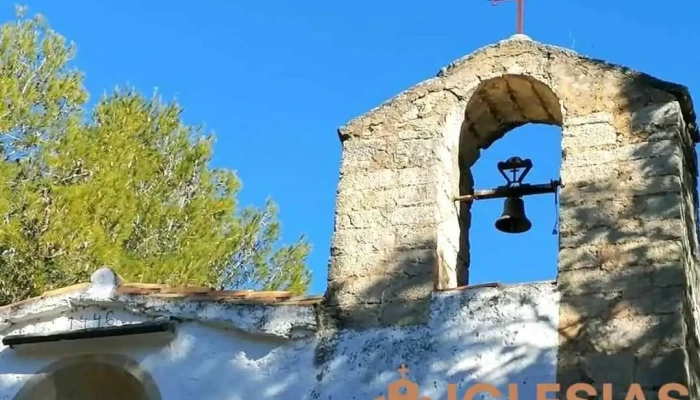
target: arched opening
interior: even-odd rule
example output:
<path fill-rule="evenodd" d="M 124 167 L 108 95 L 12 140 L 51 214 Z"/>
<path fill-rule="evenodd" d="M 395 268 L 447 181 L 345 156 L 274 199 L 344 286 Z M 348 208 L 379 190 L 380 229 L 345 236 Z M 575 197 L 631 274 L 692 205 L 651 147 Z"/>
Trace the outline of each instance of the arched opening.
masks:
<path fill-rule="evenodd" d="M 507 184 L 497 168 L 497 163 L 513 156 L 532 159 L 534 166 L 525 179 L 525 183 L 548 183 L 560 176 L 562 111 L 558 98 L 548 86 L 533 78 L 521 75 L 505 75 L 482 82 L 469 99 L 461 128 L 459 157 L 460 179 L 460 193 L 467 194 L 477 190 L 490 189 Z M 524 234 L 508 234 L 497 231 L 493 224 L 503 211 L 504 198 L 460 203 L 461 248 L 460 257 L 466 268 L 461 268 L 459 279 L 461 283 L 475 284 L 497 281 L 507 283 L 534 281 L 556 278 L 559 236 L 553 233 L 557 219 L 556 194 L 543 194 L 523 197 L 527 216 L 532 222 L 532 228 Z"/>
<path fill-rule="evenodd" d="M 133 360 L 121 355 L 85 355 L 59 361 L 51 365 L 28 381 L 14 399 L 19 400 L 92 400 L 96 399 L 107 400 L 161 400 L 156 384 Z"/>

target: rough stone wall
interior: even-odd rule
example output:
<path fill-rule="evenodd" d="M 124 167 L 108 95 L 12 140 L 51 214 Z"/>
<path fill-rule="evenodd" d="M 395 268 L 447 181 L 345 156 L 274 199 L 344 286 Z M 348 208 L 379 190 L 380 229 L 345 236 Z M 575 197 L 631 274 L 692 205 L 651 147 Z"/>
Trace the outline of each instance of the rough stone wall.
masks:
<path fill-rule="evenodd" d="M 685 255 L 696 241 L 694 232 L 687 232 L 682 209 L 684 201 L 694 202 L 695 186 L 684 188 L 684 142 L 687 134 L 678 102 L 669 99 L 664 102 L 630 104 L 604 122 L 605 114 L 598 114 L 599 118 L 576 119 L 576 130 L 571 130 L 571 124 L 564 126 L 564 138 L 580 133 L 581 143 L 574 151 L 567 151 L 563 168 L 576 164 L 561 194 L 561 245 L 558 281 L 562 297 L 560 321 L 562 339 L 560 350 L 559 381 L 564 385 L 577 382 L 608 383 L 623 390 L 638 381 L 651 394 L 661 385 L 670 382 L 688 383 L 685 365 L 687 358 L 684 333 L 690 320 L 684 322 L 684 295 L 687 291 L 686 272 L 693 269 L 695 263 Z M 602 138 L 607 130 L 609 141 L 590 141 L 591 132 Z"/>
<path fill-rule="evenodd" d="M 445 91 L 413 96 L 390 114 L 362 123 L 369 135 L 343 141 L 342 169 L 338 192 L 335 231 L 332 242 L 328 308 L 342 315 L 341 319 L 355 326 L 376 325 L 380 320 L 386 324 L 423 321 L 427 318 L 427 304 L 438 278 L 448 286 L 456 286 L 454 264 L 459 236 L 459 227 L 445 225 L 439 215 L 441 211 L 455 206 L 450 201 L 457 187 L 449 181 L 458 176 L 451 162 L 442 162 L 456 154 L 456 139 L 449 143 L 443 140 L 443 132 L 448 122 L 443 113 L 456 103 L 455 98 Z M 452 123 L 458 130 L 459 118 L 455 113 Z M 437 274 L 437 265 L 443 267 L 442 274 Z M 442 230 L 450 234 L 437 235 Z M 411 307 L 406 306 L 406 300 L 410 301 Z"/>
<path fill-rule="evenodd" d="M 694 144 L 685 136 L 681 134 L 682 158 L 682 171 L 681 178 L 683 190 L 682 194 L 683 200 L 681 204 L 682 219 L 685 223 L 683 234 L 684 263 L 686 272 L 685 283 L 686 287 L 684 309 L 684 320 L 686 327 L 686 349 L 688 358 L 689 386 L 691 398 L 700 398 L 700 278 L 698 271 L 698 199 L 696 190 L 697 184 L 697 156 Z"/>
<path fill-rule="evenodd" d="M 693 145 L 696 140 L 695 116 L 686 88 L 606 63 L 586 58 L 566 50 L 522 39 L 505 41 L 478 51 L 448 66 L 437 77 L 410 89 L 348 124 L 340 131 L 343 153 L 327 300 L 328 310 L 335 319 L 354 326 L 425 322 L 424 306 L 433 289 L 467 283 L 469 204 L 454 205 L 450 197 L 471 191 L 475 182 L 468 168 L 478 160 L 479 153 L 512 129 L 531 121 L 563 126 L 561 178 L 566 186 L 560 192 L 560 249 L 558 283 L 562 298 L 560 321 L 559 381 L 564 385 L 575 382 L 610 383 L 626 387 L 633 381 L 644 382 L 648 391 L 667 381 L 688 382 L 687 362 L 697 364 L 696 354 L 689 355 L 686 346 L 697 346 L 698 300 L 695 167 Z"/>

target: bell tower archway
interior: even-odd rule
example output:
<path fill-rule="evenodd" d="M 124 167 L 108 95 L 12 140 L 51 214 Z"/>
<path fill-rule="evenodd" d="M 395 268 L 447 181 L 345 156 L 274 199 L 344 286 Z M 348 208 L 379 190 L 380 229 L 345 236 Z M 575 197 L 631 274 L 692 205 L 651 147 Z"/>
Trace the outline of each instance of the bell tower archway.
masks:
<path fill-rule="evenodd" d="M 514 74 L 503 74 L 483 81 L 474 89 L 466 104 L 459 135 L 459 191 L 461 195 L 473 194 L 476 189 L 488 189 L 484 187 L 475 187 L 475 177 L 471 169 L 480 158 L 482 151 L 486 151 L 497 141 L 513 130 L 529 124 L 553 125 L 561 128 L 563 123 L 562 106 L 558 96 L 545 83 L 528 75 Z M 470 240 L 473 201 L 459 201 L 458 210 L 453 217 L 459 220 L 459 259 L 460 263 L 456 267 L 458 285 L 469 285 L 469 268 L 471 263 Z M 520 197 L 500 197 L 513 211 L 524 210 L 524 199 Z M 532 141 L 553 140 L 546 137 L 532 137 Z M 498 222 L 504 227 L 512 222 L 502 220 Z M 507 159 L 499 162 L 506 168 Z M 529 168 L 533 167 L 531 159 L 523 160 L 530 163 Z M 508 176 L 508 180 L 514 180 L 518 177 Z M 501 165 L 493 165 L 494 172 Z M 557 187 L 553 185 L 551 190 L 556 191 Z M 530 172 L 523 169 L 518 173 Z M 536 182 L 539 186 L 547 184 Z M 520 154 L 511 154 L 516 158 Z M 558 174 L 551 179 L 558 179 Z"/>
<path fill-rule="evenodd" d="M 626 388 L 634 380 L 645 383 L 650 390 L 665 383 L 697 381 L 700 313 L 697 224 L 697 163 L 695 150 L 698 134 L 692 102 L 685 87 L 519 36 L 478 50 L 443 69 L 437 77 L 418 84 L 344 126 L 339 132 L 343 151 L 325 305 L 331 321 L 358 329 L 386 325 L 431 323 L 431 300 L 436 291 L 453 288 L 468 282 L 471 207 L 454 201 L 475 188 L 470 169 L 482 151 L 510 130 L 529 122 L 562 126 L 561 188 L 559 198 L 559 245 L 556 283 L 560 298 L 558 364 L 558 378 L 563 387 L 576 382 L 613 383 Z M 655 365 L 674 365 L 671 374 L 654 374 Z"/>

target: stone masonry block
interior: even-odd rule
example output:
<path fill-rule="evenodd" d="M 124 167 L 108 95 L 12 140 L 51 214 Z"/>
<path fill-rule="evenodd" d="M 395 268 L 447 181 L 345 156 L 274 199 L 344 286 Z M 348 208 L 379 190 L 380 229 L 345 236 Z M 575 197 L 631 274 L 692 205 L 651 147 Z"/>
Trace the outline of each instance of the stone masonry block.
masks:
<path fill-rule="evenodd" d="M 682 250 L 681 243 L 675 240 L 663 241 L 657 241 L 651 242 L 645 239 L 645 241 L 626 243 L 615 245 L 606 246 L 599 249 L 598 256 L 604 268 L 608 269 L 612 269 L 637 265 L 648 265 L 654 263 L 663 263 L 680 261 L 682 258 Z"/>
<path fill-rule="evenodd" d="M 584 125 L 599 124 L 612 124 L 614 120 L 613 114 L 609 112 L 595 112 L 584 115 L 568 117 L 565 122 L 564 125 L 565 128 L 580 126 Z"/>
<path fill-rule="evenodd" d="M 607 383 L 612 384 L 612 388 L 628 388 L 633 382 L 635 370 L 635 355 L 631 352 L 627 352 L 623 351 L 615 354 L 590 353 L 584 355 L 583 359 L 585 368 L 589 375 L 595 383 Z"/>
<path fill-rule="evenodd" d="M 433 278 L 433 269 L 412 276 L 407 274 L 383 275 L 365 276 L 339 279 L 330 281 L 328 285 L 330 290 L 345 296 L 345 303 L 348 303 L 347 298 L 352 297 L 359 303 L 381 303 L 389 301 L 402 301 L 417 300 L 429 298 L 434 287 Z"/>
<path fill-rule="evenodd" d="M 342 213 L 348 213 L 358 211 L 384 210 L 393 208 L 397 205 L 394 198 L 396 189 L 378 189 L 376 190 L 359 190 L 354 192 L 352 196 L 345 196 L 338 199 L 336 203 L 336 211 Z"/>
<path fill-rule="evenodd" d="M 436 261 L 434 247 L 430 247 L 411 249 L 405 249 L 399 252 L 388 241 L 385 247 L 378 243 L 372 247 L 366 246 L 364 252 L 357 252 L 346 254 L 341 254 L 332 258 L 332 267 L 328 275 L 329 280 L 338 279 L 386 275 L 397 276 L 422 276 L 427 272 L 432 272 Z M 362 245 L 357 248 L 363 249 Z"/>
<path fill-rule="evenodd" d="M 397 207 L 415 206 L 420 205 L 425 205 L 434 203 L 437 196 L 437 189 L 435 185 L 427 184 L 416 185 L 398 188 L 392 194 L 392 199 Z"/>
<path fill-rule="evenodd" d="M 630 131 L 642 133 L 652 133 L 657 132 L 660 128 L 676 126 L 683 124 L 682 112 L 678 102 L 671 102 L 669 103 L 657 103 L 632 111 L 630 117 Z"/>
<path fill-rule="evenodd" d="M 631 144 L 635 143 L 652 142 L 668 140 L 678 140 L 682 136 L 680 127 L 669 127 L 667 128 L 660 128 L 652 132 L 642 133 L 633 131 L 632 133 L 627 132 L 623 135 L 618 135 L 618 142 Z"/>
<path fill-rule="evenodd" d="M 437 145 L 437 141 L 432 139 L 415 139 L 411 140 L 404 140 L 394 143 L 390 149 L 390 154 L 392 154 L 393 167 L 398 169 L 401 168 L 424 167 L 430 166 L 435 164 L 439 161 L 435 154 L 435 148 Z"/>
<path fill-rule="evenodd" d="M 580 185 L 574 184 L 566 184 L 566 186 L 560 189 L 559 202 L 561 205 L 562 209 L 575 205 L 591 206 L 590 204 L 603 200 L 609 200 L 617 197 L 650 195 L 671 192 L 679 192 L 682 190 L 681 177 L 673 175 L 671 176 L 660 176 L 622 181 L 618 179 L 600 182 L 580 182 Z"/>
<path fill-rule="evenodd" d="M 565 185 L 571 184 L 592 183 L 603 182 L 609 180 L 617 180 L 616 164 L 612 163 L 602 164 L 577 167 L 569 167 L 561 170 L 561 179 Z"/>
<path fill-rule="evenodd" d="M 684 286 L 665 286 L 663 287 L 653 287 L 648 289 L 635 303 L 637 307 L 634 312 L 647 315 L 652 314 L 657 315 L 668 315 L 676 313 L 681 313 L 683 305 L 684 293 Z"/>
<path fill-rule="evenodd" d="M 398 126 L 396 130 L 396 138 L 400 140 L 415 139 L 427 139 L 434 138 L 439 135 L 440 128 L 443 122 L 441 117 L 433 115 L 416 120 L 409 121 Z"/>
<path fill-rule="evenodd" d="M 564 291 L 569 295 L 578 295 L 603 292 L 607 291 L 612 292 L 634 290 L 651 286 L 651 281 L 652 273 L 642 267 L 636 267 L 632 268 L 626 268 L 610 271 L 599 268 L 592 268 L 569 270 L 560 272 L 557 279 L 560 290 Z"/>
<path fill-rule="evenodd" d="M 398 251 L 413 249 L 430 249 L 434 248 L 437 241 L 437 231 L 438 229 L 436 225 L 419 225 L 421 226 L 403 227 L 396 230 L 396 240 L 395 244 L 397 252 Z"/>
<path fill-rule="evenodd" d="M 620 208 L 613 200 L 605 200 L 607 201 L 594 202 L 563 208 L 560 210 L 559 221 L 559 228 L 561 232 L 580 232 L 585 230 L 602 226 L 607 227 L 613 226 L 618 220 Z"/>
<path fill-rule="evenodd" d="M 679 224 L 682 217 L 682 211 L 681 198 L 680 194 L 673 192 L 646 196 L 637 196 L 619 199 L 617 204 L 621 207 L 618 213 L 619 217 L 628 219 L 637 218 L 644 220 L 660 219 L 671 220 L 675 220 L 679 229 L 683 225 Z"/>
<path fill-rule="evenodd" d="M 575 229 L 570 231 L 564 230 L 560 227 L 560 248 L 577 248 L 583 246 L 596 246 L 600 245 L 622 243 L 639 240 L 640 237 L 648 237 L 657 240 L 661 240 L 680 239 L 684 233 L 679 229 L 679 221 L 675 219 L 670 220 L 646 219 L 634 218 L 636 219 L 621 219 L 615 220 L 613 226 L 601 226 L 583 230 Z"/>
<path fill-rule="evenodd" d="M 346 196 L 339 198 L 336 204 L 337 211 L 342 212 L 364 211 L 375 210 L 386 210 L 390 211 L 400 207 L 430 204 L 436 202 L 436 185 L 432 184 L 418 184 L 420 185 L 402 186 L 384 189 L 362 190 L 354 191 L 353 196 Z"/>
<path fill-rule="evenodd" d="M 597 247 L 587 246 L 581 246 L 583 247 L 571 248 L 564 248 L 559 250 L 559 271 L 573 270 L 576 269 L 598 267 L 601 265 L 597 252 Z"/>
<path fill-rule="evenodd" d="M 615 150 L 616 159 L 620 161 L 629 161 L 652 158 L 658 157 L 664 155 L 670 155 L 676 153 L 680 153 L 680 143 L 676 140 L 662 140 L 664 141 L 645 142 L 622 145 L 618 146 Z"/>
<path fill-rule="evenodd" d="M 682 330 L 674 332 L 673 329 L 681 328 L 676 319 L 666 316 L 640 315 L 617 316 L 607 318 L 593 319 L 586 321 L 582 329 L 591 340 L 591 344 L 596 351 L 603 354 L 612 354 L 624 352 L 633 352 L 637 354 L 648 354 L 659 348 L 672 348 L 682 343 Z M 663 340 L 651 340 L 658 338 Z"/>
<path fill-rule="evenodd" d="M 680 191 L 681 187 L 680 176 L 671 175 L 673 176 L 655 176 L 643 179 L 624 181 L 615 186 L 619 195 L 648 195 Z"/>
<path fill-rule="evenodd" d="M 686 364 L 687 355 L 684 349 L 679 348 L 661 353 L 639 357 L 636 364 L 635 380 L 641 383 L 646 387 L 651 389 L 656 388 L 668 383 L 680 383 L 684 384 L 688 379 L 686 369 L 677 367 Z"/>
<path fill-rule="evenodd" d="M 386 226 L 388 222 L 386 217 L 378 210 L 364 210 L 360 211 L 353 211 L 340 215 L 336 220 L 336 229 L 351 229 L 358 228 L 356 229 L 369 228 L 375 226 Z"/>
<path fill-rule="evenodd" d="M 415 168 L 406 168 L 398 170 L 395 173 L 394 180 L 392 181 L 395 186 L 406 186 L 426 184 L 434 184 L 438 182 L 440 171 L 434 168 L 413 167 Z"/>
<path fill-rule="evenodd" d="M 335 323 L 333 325 L 340 329 L 364 329 L 376 327 L 380 325 L 380 318 L 382 311 L 382 306 L 378 304 L 362 304 L 355 302 L 342 302 L 343 306 L 334 305 L 326 308 L 326 312 L 331 316 Z"/>
<path fill-rule="evenodd" d="M 612 149 L 580 149 L 567 149 L 562 158 L 562 168 L 577 167 L 583 167 L 611 163 L 617 161 L 617 154 L 614 148 Z"/>
<path fill-rule="evenodd" d="M 414 300 L 407 302 L 400 301 L 390 302 L 384 305 L 380 317 L 380 324 L 383 326 L 401 326 L 423 324 L 428 322 L 430 317 L 430 299 L 423 299 L 419 300 Z"/>
<path fill-rule="evenodd" d="M 358 170 L 387 169 L 383 160 L 392 158 L 387 151 L 387 139 L 356 139 L 346 141 L 343 144 L 342 166 L 345 171 Z"/>
<path fill-rule="evenodd" d="M 411 225 L 415 226 L 420 225 L 425 225 L 433 223 L 437 220 L 437 215 L 438 211 L 436 207 L 432 205 L 427 206 L 421 206 L 403 207 L 397 208 L 387 214 L 388 220 L 390 224 L 394 226 L 407 225 Z"/>
<path fill-rule="evenodd" d="M 686 284 L 686 280 L 683 266 L 680 262 L 671 263 L 633 266 L 611 270 L 595 267 L 571 270 L 564 270 L 560 272 L 557 279 L 560 290 L 564 291 L 569 295 L 579 295 L 610 292 L 624 292 L 627 296 L 636 293 L 645 295 L 650 288 L 657 287 L 661 288 L 674 287 L 680 287 Z"/>
<path fill-rule="evenodd" d="M 333 280 L 355 278 L 380 275 L 390 271 L 389 262 L 386 260 L 391 256 L 386 252 L 373 251 L 375 252 L 367 252 L 360 255 L 354 254 L 342 254 L 331 258 L 331 267 L 328 273 L 328 279 Z"/>
<path fill-rule="evenodd" d="M 624 180 L 635 179 L 641 179 L 654 176 L 679 175 L 682 170 L 682 159 L 680 153 L 671 153 L 652 158 L 623 162 L 619 164 L 618 168 L 620 179 Z"/>
<path fill-rule="evenodd" d="M 388 248 L 392 248 L 396 240 L 397 235 L 393 230 L 387 229 L 378 229 L 366 228 L 364 229 L 356 229 L 340 230 L 335 233 L 331 241 L 331 248 L 335 250 L 333 254 L 341 254 L 360 255 L 370 251 L 384 250 Z M 362 250 L 361 252 L 348 252 L 347 249 L 358 248 Z"/>
<path fill-rule="evenodd" d="M 641 267 L 648 270 L 651 276 L 651 286 L 661 288 L 686 286 L 688 281 L 685 272 L 686 268 L 680 263 L 673 262 L 669 263 L 661 263 L 650 266 Z"/>
<path fill-rule="evenodd" d="M 593 123 L 569 126 L 564 127 L 562 135 L 562 147 L 567 149 L 570 148 L 579 148 L 592 147 L 616 144 L 617 136 L 615 128 L 612 124 L 604 122 Z"/>
<path fill-rule="evenodd" d="M 594 293 L 577 293 L 568 289 L 561 291 L 560 316 L 560 327 L 565 328 L 565 337 L 576 337 L 582 334 L 581 330 L 591 328 L 584 325 L 588 324 L 594 327 L 613 319 L 636 318 L 651 318 L 681 321 L 679 317 L 682 307 L 682 286 L 670 286 L 664 287 L 640 288 L 622 291 L 610 291 Z"/>
<path fill-rule="evenodd" d="M 632 302 L 636 300 L 633 296 L 623 297 L 621 292 L 614 292 L 594 293 L 582 295 L 576 294 L 572 294 L 562 291 L 560 305 L 560 327 L 566 326 L 574 329 L 569 332 L 576 336 L 583 327 L 583 323 L 589 320 L 597 320 L 608 319 L 618 315 L 629 315 L 627 310 L 632 308 Z"/>
<path fill-rule="evenodd" d="M 395 186 L 396 173 L 394 171 L 387 169 L 371 171 L 357 171 L 345 172 L 341 170 L 341 176 L 339 184 L 339 197 L 345 196 L 359 190 L 381 189 L 390 188 Z"/>

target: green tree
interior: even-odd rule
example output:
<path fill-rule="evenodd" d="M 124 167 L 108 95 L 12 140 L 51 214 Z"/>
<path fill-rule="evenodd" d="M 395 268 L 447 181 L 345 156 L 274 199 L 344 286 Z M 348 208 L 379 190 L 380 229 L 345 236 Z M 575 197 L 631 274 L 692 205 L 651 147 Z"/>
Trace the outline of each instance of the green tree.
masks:
<path fill-rule="evenodd" d="M 99 100 L 93 110 L 86 111 L 87 96 L 80 72 L 68 67 L 76 51 L 39 16 L 27 19 L 19 9 L 17 20 L 2 25 L 0 33 L 0 197 L 0 303 L 14 302 L 44 291 L 86 280 L 97 267 L 110 264 L 126 281 L 233 288 L 290 290 L 299 294 L 307 291 L 310 275 L 305 264 L 310 249 L 303 237 L 292 245 L 280 246 L 276 208 L 270 199 L 263 208 L 241 208 L 236 199 L 241 183 L 232 171 L 209 168 L 213 139 L 200 128 L 183 124 L 179 105 L 143 96 L 133 90 L 119 90 Z"/>

